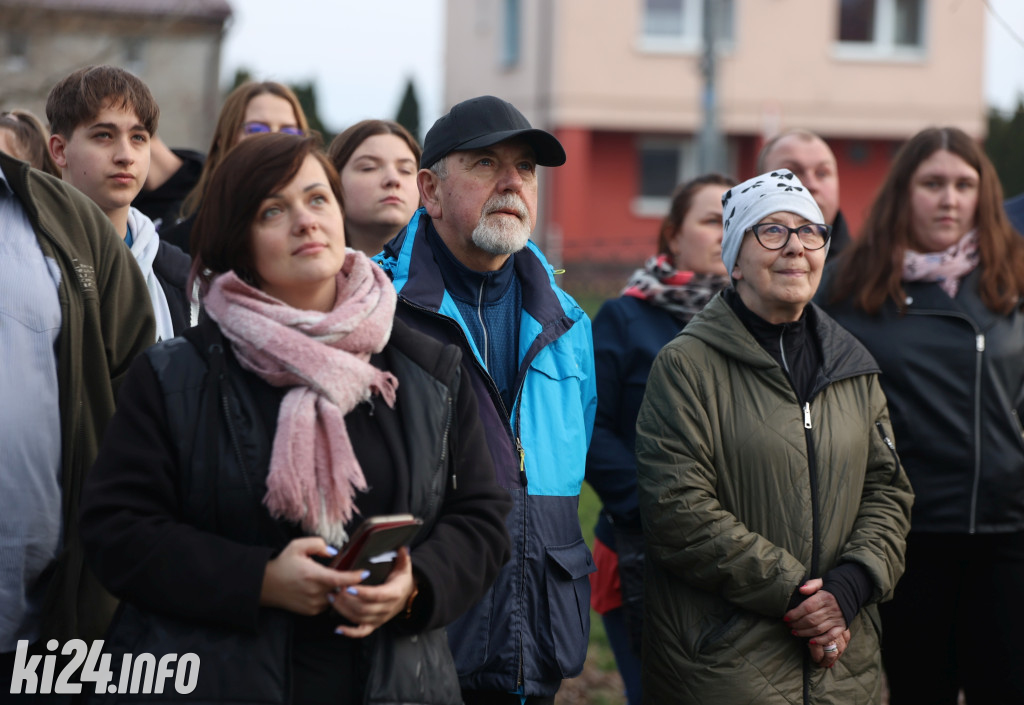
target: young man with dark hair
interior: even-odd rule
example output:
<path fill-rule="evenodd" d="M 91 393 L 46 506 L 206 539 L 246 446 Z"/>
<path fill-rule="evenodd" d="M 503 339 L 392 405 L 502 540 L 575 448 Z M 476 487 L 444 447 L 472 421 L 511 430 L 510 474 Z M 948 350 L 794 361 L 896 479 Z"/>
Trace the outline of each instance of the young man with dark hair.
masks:
<path fill-rule="evenodd" d="M 160 239 L 152 220 L 130 205 L 145 184 L 150 165 L 150 144 L 157 127 L 159 109 L 150 91 L 142 81 L 125 70 L 111 66 L 90 66 L 74 72 L 57 83 L 51 90 L 47 100 L 46 113 L 51 125 L 50 154 L 62 172 L 63 179 L 83 192 L 102 209 L 130 249 L 144 276 L 157 323 L 156 340 L 171 338 L 197 321 L 198 308 L 185 291 L 191 260 L 178 248 Z"/>

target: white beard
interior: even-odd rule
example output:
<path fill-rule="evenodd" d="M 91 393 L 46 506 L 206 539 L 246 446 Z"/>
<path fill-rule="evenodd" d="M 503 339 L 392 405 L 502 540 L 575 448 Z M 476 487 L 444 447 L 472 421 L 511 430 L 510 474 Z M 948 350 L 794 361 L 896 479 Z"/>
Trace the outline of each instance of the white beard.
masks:
<path fill-rule="evenodd" d="M 529 212 L 521 199 L 513 193 L 490 198 L 485 205 L 480 219 L 472 234 L 472 242 L 482 250 L 493 255 L 508 255 L 522 250 L 526 245 L 531 234 Z M 519 219 L 502 215 L 494 219 L 487 217 L 494 211 L 511 209 L 517 211 Z"/>

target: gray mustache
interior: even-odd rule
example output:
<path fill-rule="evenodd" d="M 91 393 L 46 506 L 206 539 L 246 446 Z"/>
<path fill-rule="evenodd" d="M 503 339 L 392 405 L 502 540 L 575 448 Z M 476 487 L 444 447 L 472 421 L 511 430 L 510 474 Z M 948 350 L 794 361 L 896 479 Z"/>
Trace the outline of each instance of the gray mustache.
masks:
<path fill-rule="evenodd" d="M 488 215 L 495 212 L 503 210 L 513 210 L 520 218 L 525 220 L 529 215 L 525 205 L 521 198 L 513 194 L 504 194 L 506 195 L 496 196 L 488 200 L 485 206 L 485 211 Z"/>

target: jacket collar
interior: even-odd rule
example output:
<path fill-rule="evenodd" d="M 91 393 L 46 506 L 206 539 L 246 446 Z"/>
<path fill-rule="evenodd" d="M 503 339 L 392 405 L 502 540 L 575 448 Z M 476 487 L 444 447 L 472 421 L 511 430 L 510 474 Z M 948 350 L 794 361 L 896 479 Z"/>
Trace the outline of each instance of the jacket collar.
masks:
<path fill-rule="evenodd" d="M 723 354 L 756 369 L 766 369 L 778 367 L 775 361 L 744 325 L 720 292 L 683 330 L 681 334 L 696 337 Z M 846 331 L 814 303 L 810 303 L 814 314 L 806 319 L 813 326 L 821 347 L 822 359 L 821 373 L 826 383 L 849 377 L 880 372 L 878 365 L 866 348 L 851 334 Z"/>
<path fill-rule="evenodd" d="M 421 208 L 416 212 L 408 225 L 390 242 L 386 244 L 378 260 L 391 274 L 396 288 L 401 297 L 416 305 L 436 312 L 441 309 L 446 291 L 440 260 L 445 254 L 437 253 L 432 246 L 431 239 L 441 242 L 425 209 Z M 524 310 L 545 327 L 560 322 L 567 314 L 556 292 L 552 268 L 531 240 L 525 248 L 510 258 L 512 270 L 521 283 Z M 433 238 L 427 236 L 427 227 L 434 232 Z"/>

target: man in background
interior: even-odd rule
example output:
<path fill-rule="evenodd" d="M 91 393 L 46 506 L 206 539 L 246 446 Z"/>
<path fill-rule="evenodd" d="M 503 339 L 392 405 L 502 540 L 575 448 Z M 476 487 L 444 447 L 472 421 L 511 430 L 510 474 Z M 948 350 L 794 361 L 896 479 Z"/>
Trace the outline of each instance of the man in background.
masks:
<path fill-rule="evenodd" d="M 761 149 L 757 161 L 757 175 L 776 169 L 784 168 L 792 171 L 808 189 L 821 210 L 826 222 L 832 226 L 827 260 L 831 260 L 850 243 L 850 234 L 839 205 L 839 180 L 836 157 L 824 139 L 809 130 L 797 128 L 785 131 L 768 140 Z"/>

